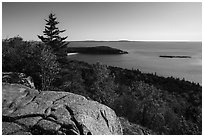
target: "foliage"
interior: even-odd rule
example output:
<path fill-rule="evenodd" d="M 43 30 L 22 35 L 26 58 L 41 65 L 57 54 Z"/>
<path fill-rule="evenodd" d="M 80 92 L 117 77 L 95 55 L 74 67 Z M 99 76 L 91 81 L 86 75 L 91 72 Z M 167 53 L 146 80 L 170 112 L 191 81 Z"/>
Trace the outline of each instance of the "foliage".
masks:
<path fill-rule="evenodd" d="M 61 79 L 63 79 L 63 81 L 59 81 L 60 83 L 59 82 L 60 87 L 63 91 L 70 92 L 78 94 L 85 96 L 87 96 L 87 93 L 85 89 L 84 80 L 81 75 L 81 71 L 78 68 L 74 69 L 70 69 L 69 66 L 67 68 L 61 71 L 60 76 L 61 74 Z"/>
<path fill-rule="evenodd" d="M 123 94 L 119 97 L 118 104 L 115 108 L 115 112 L 124 112 L 123 116 L 125 116 L 131 121 L 147 127 L 160 134 L 201 134 L 202 128 L 202 117 L 201 119 L 202 111 L 202 92 L 201 88 L 199 84 L 191 83 L 187 81 L 176 79 L 172 77 L 168 78 L 160 77 L 153 74 L 148 74 L 142 73 L 138 70 L 130 70 L 122 69 L 114 67 L 108 67 L 111 69 L 111 73 L 115 73 L 115 81 L 124 87 L 120 89 Z M 133 104 L 132 106 L 130 105 L 127 106 L 127 104 Z M 123 109 L 118 109 L 122 106 Z"/>
<path fill-rule="evenodd" d="M 41 70 L 42 89 L 43 90 L 51 90 L 52 88 L 52 83 L 55 79 L 57 75 L 59 72 L 59 65 L 56 60 L 57 60 L 56 56 L 51 52 L 49 48 L 44 48 L 41 52 L 40 62 L 39 63 Z"/>
<path fill-rule="evenodd" d="M 27 49 L 27 45 L 26 44 L 21 37 L 17 36 L 17 37 L 12 38 L 4 40 L 3 39 L 2 46 L 2 55 L 3 71 L 6 70 L 13 70 L 15 68 L 16 70 L 14 71 L 18 71 L 23 69 L 22 66 L 24 62 L 25 53 L 24 49 Z"/>
<path fill-rule="evenodd" d="M 94 81 L 90 89 L 90 93 L 91 92 L 93 97 L 92 98 L 96 99 L 98 101 L 111 107 L 114 105 L 114 102 L 117 97 L 117 95 L 114 90 L 115 89 L 115 85 L 113 79 L 109 73 L 110 73 L 108 68 L 106 67 L 108 66 L 103 65 L 98 62 L 99 63 L 94 64 L 93 67 L 94 72 L 95 76 Z"/>
<path fill-rule="evenodd" d="M 44 20 L 47 22 L 45 28 L 45 30 L 43 32 L 45 36 L 46 37 L 38 35 L 38 38 L 41 39 L 42 42 L 46 44 L 44 45 L 50 46 L 53 51 L 53 52 L 59 56 L 66 56 L 66 52 L 64 48 L 66 48 L 66 47 L 68 43 L 65 41 L 64 40 L 68 37 L 63 37 L 59 36 L 59 34 L 65 32 L 65 30 L 61 30 L 61 32 L 56 25 L 60 23 L 56 20 L 55 14 L 50 13 L 49 15 L 49 19 L 48 20 Z"/>
<path fill-rule="evenodd" d="M 41 89 L 47 89 L 51 88 L 51 82 L 54 81 L 56 75 L 58 70 L 59 70 L 55 55 L 51 53 L 51 51 L 47 49 L 44 49 L 45 46 L 43 44 L 35 42 L 29 42 L 25 41 L 20 37 L 19 36 L 12 38 L 4 40 L 3 39 L 2 46 L 2 67 L 4 72 L 20 72 L 32 77 L 34 81 L 35 85 L 36 88 Z"/>

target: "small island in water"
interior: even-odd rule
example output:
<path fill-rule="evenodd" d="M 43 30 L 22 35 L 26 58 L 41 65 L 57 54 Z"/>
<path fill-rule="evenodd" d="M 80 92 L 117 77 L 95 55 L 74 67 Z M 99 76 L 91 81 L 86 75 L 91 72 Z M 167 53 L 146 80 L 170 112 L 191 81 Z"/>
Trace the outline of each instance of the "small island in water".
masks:
<path fill-rule="evenodd" d="M 161 55 L 158 57 L 165 58 L 191 58 L 191 56 L 185 56 L 173 55 L 174 56 L 166 55 Z"/>
<path fill-rule="evenodd" d="M 106 46 L 98 46 L 94 47 L 68 47 L 67 49 L 67 53 L 69 54 L 74 53 L 89 54 L 128 54 L 128 52 L 127 51 L 123 51 L 119 49 L 114 48 Z"/>

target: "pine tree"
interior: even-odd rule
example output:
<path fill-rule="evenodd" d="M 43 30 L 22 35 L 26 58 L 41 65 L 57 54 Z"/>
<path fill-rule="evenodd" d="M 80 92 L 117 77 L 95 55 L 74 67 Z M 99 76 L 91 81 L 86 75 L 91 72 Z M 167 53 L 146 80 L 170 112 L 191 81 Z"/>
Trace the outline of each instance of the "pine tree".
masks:
<path fill-rule="evenodd" d="M 48 23 L 46 23 L 45 30 L 43 32 L 45 36 L 46 37 L 42 36 L 39 36 L 38 34 L 38 38 L 41 39 L 42 42 L 46 44 L 46 46 L 50 47 L 55 54 L 59 56 L 66 56 L 66 46 L 70 43 L 68 43 L 65 41 L 64 41 L 67 37 L 68 36 L 64 37 L 60 37 L 59 34 L 65 32 L 65 30 L 61 30 L 61 32 L 56 25 L 60 23 L 56 20 L 55 14 L 50 13 L 49 15 L 49 19 L 47 21 L 46 19 L 44 20 Z"/>

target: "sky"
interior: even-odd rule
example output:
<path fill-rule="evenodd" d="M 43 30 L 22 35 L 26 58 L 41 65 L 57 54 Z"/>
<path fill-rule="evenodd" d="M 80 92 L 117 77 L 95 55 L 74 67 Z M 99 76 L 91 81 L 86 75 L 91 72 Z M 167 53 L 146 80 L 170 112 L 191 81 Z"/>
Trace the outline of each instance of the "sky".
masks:
<path fill-rule="evenodd" d="M 109 40 L 107 41 L 116 40 L 134 40 L 149 41 L 153 40 L 170 41 L 178 40 L 197 41 L 202 41 L 202 2 L 165 2 L 161 3 L 157 2 L 144 2 L 146 3 L 138 2 L 96 2 L 97 3 L 89 2 L 32 2 L 34 3 L 29 2 L 25 3 L 21 2 L 2 2 L 2 38 L 10 38 L 19 35 L 25 40 L 39 40 L 37 35 L 43 35 L 43 31 L 46 23 L 44 19 L 48 19 L 49 12 L 55 13 L 58 21 L 60 22 L 57 27 L 61 30 L 66 29 L 66 31 L 60 36 L 68 36 L 67 41 L 94 40 Z"/>

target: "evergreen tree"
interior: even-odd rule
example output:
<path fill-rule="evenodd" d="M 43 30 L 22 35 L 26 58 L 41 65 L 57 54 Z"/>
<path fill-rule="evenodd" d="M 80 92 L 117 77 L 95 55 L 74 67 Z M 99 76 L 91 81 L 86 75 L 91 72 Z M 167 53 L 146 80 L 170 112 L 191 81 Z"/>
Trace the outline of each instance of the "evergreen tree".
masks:
<path fill-rule="evenodd" d="M 44 20 L 48 23 L 46 23 L 45 30 L 43 32 L 45 36 L 46 37 L 42 36 L 39 36 L 38 34 L 38 38 L 41 39 L 42 42 L 46 44 L 46 46 L 50 47 L 55 54 L 59 56 L 66 56 L 66 46 L 69 44 L 65 41 L 64 41 L 67 37 L 68 36 L 64 37 L 59 36 L 59 34 L 65 32 L 65 30 L 61 30 L 61 32 L 56 25 L 60 23 L 56 20 L 55 14 L 50 13 L 49 18 L 47 21 L 46 19 Z"/>

